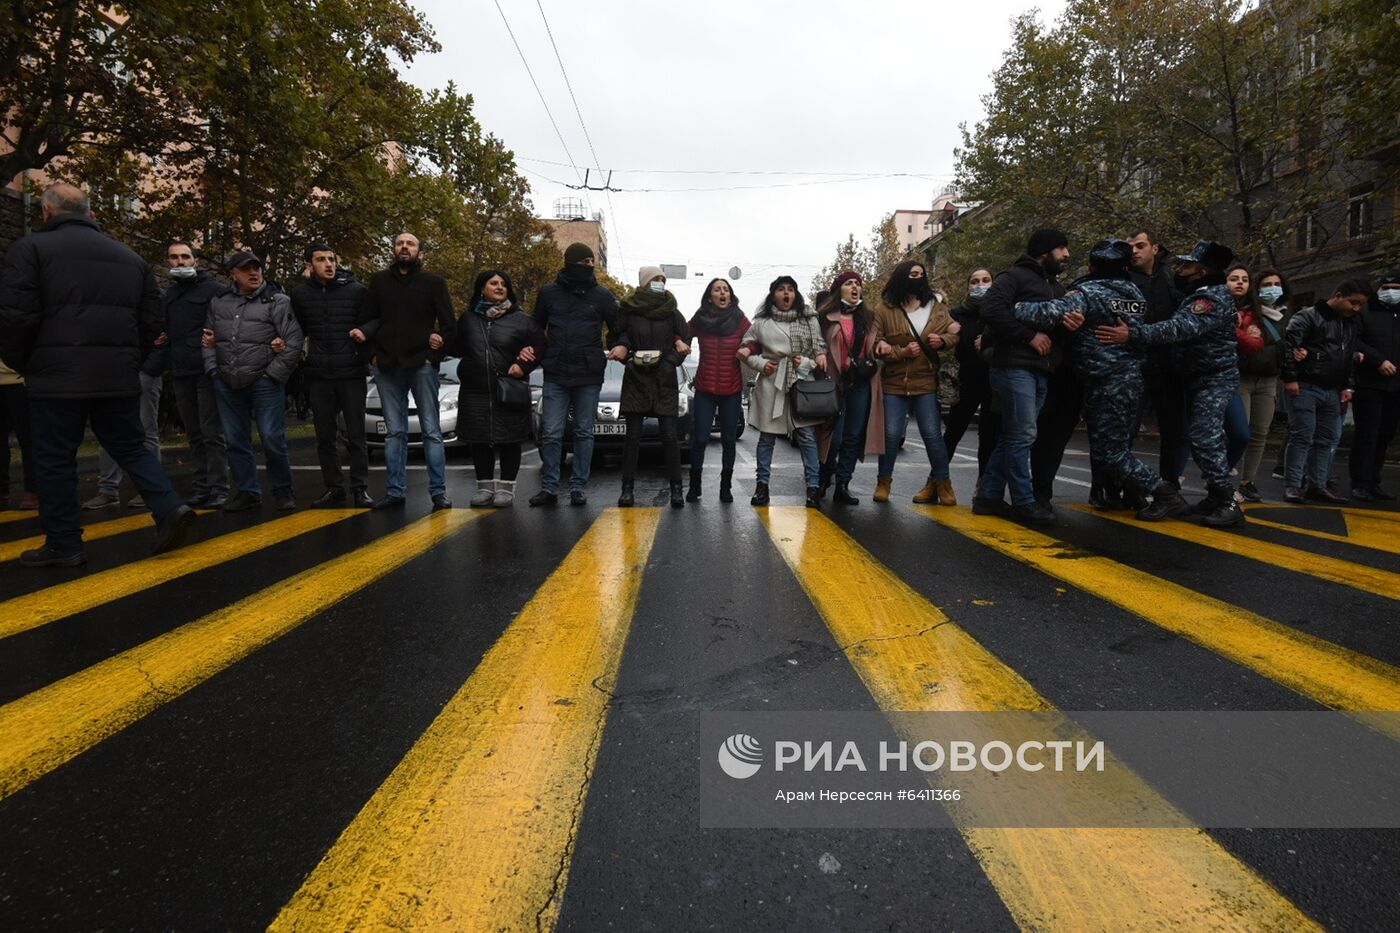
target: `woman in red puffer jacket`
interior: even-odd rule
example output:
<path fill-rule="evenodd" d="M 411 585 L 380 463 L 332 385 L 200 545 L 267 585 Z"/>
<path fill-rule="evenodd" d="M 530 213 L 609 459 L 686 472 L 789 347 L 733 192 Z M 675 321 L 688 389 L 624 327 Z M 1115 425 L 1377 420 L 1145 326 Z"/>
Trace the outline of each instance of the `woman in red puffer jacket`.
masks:
<path fill-rule="evenodd" d="M 692 338 L 699 341 L 700 352 L 697 376 L 694 383 L 692 446 L 689 486 L 686 499 L 694 503 L 701 498 L 701 479 L 705 451 L 716 412 L 720 418 L 723 455 L 719 498 L 721 502 L 732 503 L 732 476 L 736 453 L 736 442 L 741 425 L 744 375 L 737 353 L 750 326 L 750 321 L 739 307 L 729 282 L 721 278 L 714 278 L 707 287 L 700 307 L 689 322 Z"/>

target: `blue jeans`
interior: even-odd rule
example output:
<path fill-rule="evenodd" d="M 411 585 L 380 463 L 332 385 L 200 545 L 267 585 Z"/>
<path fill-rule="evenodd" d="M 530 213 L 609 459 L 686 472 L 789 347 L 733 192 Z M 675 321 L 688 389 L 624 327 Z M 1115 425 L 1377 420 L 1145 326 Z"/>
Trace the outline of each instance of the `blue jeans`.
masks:
<path fill-rule="evenodd" d="M 818 449 L 814 427 L 809 426 L 795 429 L 794 434 L 800 449 L 804 472 L 806 486 L 813 487 L 820 484 L 820 469 Z M 771 466 L 775 444 L 780 435 L 775 433 L 761 432 L 756 451 L 757 468 L 756 473 L 756 482 L 768 484 L 771 476 Z"/>
<path fill-rule="evenodd" d="M 742 392 L 729 395 L 716 395 L 704 392 L 696 392 L 692 402 L 693 421 L 691 463 L 692 470 L 699 470 L 703 468 L 705 452 L 716 411 L 719 412 L 723 450 L 722 469 L 724 473 L 732 473 L 735 461 L 738 428 L 742 413 Z"/>
<path fill-rule="evenodd" d="M 90 422 L 94 435 L 134 483 L 137 490 L 158 521 L 182 506 L 183 498 L 175 492 L 157 457 L 146 447 L 138 397 L 61 399 L 29 397 L 32 420 L 32 452 L 35 460 L 36 488 L 40 502 L 40 523 L 47 537 L 47 547 L 66 553 L 83 550 L 77 493 L 77 451 L 83 440 L 85 426 Z"/>
<path fill-rule="evenodd" d="M 1037 434 L 1037 418 L 1046 398 L 1048 379 L 1042 372 L 1018 367 L 993 367 L 988 377 L 1001 411 L 1001 424 L 999 436 L 978 490 L 979 497 L 1000 500 L 1009 486 L 1013 505 L 1029 505 L 1035 501 L 1030 472 L 1030 452 Z"/>
<path fill-rule="evenodd" d="M 275 494 L 292 494 L 293 483 L 285 435 L 285 386 L 266 376 L 259 377 L 253 384 L 241 389 L 232 389 L 217 375 L 213 379 L 226 445 L 229 466 L 235 490 L 262 497 L 252 445 L 252 424 L 256 421 L 271 483 Z"/>
<path fill-rule="evenodd" d="M 586 491 L 589 478 L 594 441 L 594 423 L 602 384 L 565 386 L 545 381 L 543 388 L 543 402 L 541 436 L 539 446 L 542 464 L 541 475 L 541 487 L 545 492 L 556 493 L 560 480 L 563 439 L 571 409 L 573 414 L 573 459 L 570 481 L 570 490 Z"/>
<path fill-rule="evenodd" d="M 373 371 L 386 426 L 385 446 L 386 478 L 386 495 L 400 498 L 405 494 L 407 455 L 408 397 L 411 392 L 418 419 L 428 477 L 430 497 L 444 495 L 446 491 L 446 458 L 441 434 L 438 390 L 439 377 L 436 365 L 429 362 L 413 370 L 382 371 L 376 367 Z"/>
<path fill-rule="evenodd" d="M 928 457 L 931 477 L 936 480 L 950 480 L 948 449 L 942 437 L 941 412 L 936 392 L 910 396 L 884 394 L 885 427 L 885 452 L 879 458 L 878 477 L 892 477 L 898 451 L 905 438 L 909 413 L 913 411 Z"/>
<path fill-rule="evenodd" d="M 1326 488 L 1333 450 L 1338 442 L 1341 420 L 1339 390 L 1301 382 L 1299 396 L 1287 398 L 1289 439 L 1286 455 L 1285 485 L 1290 488 L 1303 488 L 1305 478 L 1309 484 L 1319 489 Z"/>
<path fill-rule="evenodd" d="M 141 386 L 140 407 L 141 418 L 145 431 L 146 447 L 160 459 L 159 410 L 163 381 L 162 376 L 152 376 L 142 372 L 139 376 Z M 124 472 L 105 448 L 99 447 L 99 491 L 113 497 L 118 495 Z"/>
<path fill-rule="evenodd" d="M 853 475 L 855 465 L 863 451 L 863 443 L 869 418 L 871 399 L 871 381 L 862 379 L 856 379 L 843 390 L 841 408 L 835 420 L 827 464 L 837 483 L 848 483 Z"/>

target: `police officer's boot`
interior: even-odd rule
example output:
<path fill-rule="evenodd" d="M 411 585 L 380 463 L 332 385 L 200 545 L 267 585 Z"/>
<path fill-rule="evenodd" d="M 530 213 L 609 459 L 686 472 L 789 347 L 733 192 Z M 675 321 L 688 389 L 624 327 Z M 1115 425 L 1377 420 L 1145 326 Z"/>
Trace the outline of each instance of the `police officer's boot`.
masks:
<path fill-rule="evenodd" d="M 1143 521 L 1158 521 L 1188 512 L 1190 507 L 1173 484 L 1164 481 L 1154 490 L 1152 503 L 1136 513 L 1136 518 Z"/>
<path fill-rule="evenodd" d="M 1211 527 L 1229 527 L 1244 521 L 1245 515 L 1235 498 L 1233 489 L 1227 487 L 1219 489 L 1211 489 L 1216 501 L 1216 508 L 1202 517 L 1202 524 Z"/>
<path fill-rule="evenodd" d="M 1207 496 L 1191 507 L 1191 514 L 1202 516 L 1213 513 L 1219 507 L 1220 503 L 1217 490 L 1212 488 L 1208 488 Z"/>

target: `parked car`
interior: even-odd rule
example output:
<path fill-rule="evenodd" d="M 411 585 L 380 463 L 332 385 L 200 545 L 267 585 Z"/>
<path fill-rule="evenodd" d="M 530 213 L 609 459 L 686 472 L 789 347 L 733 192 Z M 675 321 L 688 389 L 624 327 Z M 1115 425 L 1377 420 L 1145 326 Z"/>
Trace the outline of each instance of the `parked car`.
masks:
<path fill-rule="evenodd" d="M 457 371 L 459 360 L 450 356 L 439 365 L 439 417 L 444 447 L 462 447 L 466 442 L 457 434 L 458 399 L 460 386 Z M 367 389 L 365 424 L 367 447 L 382 448 L 385 442 L 387 428 L 376 385 L 371 377 Z M 407 430 L 409 447 L 422 447 L 422 438 L 414 400 L 411 393 L 408 399 L 408 421 Z"/>
<path fill-rule="evenodd" d="M 625 365 L 619 361 L 608 360 L 595 417 L 594 432 L 594 450 L 596 455 L 621 454 L 625 445 L 627 430 L 626 421 L 620 411 L 620 398 Z M 677 433 L 683 461 L 688 462 L 692 427 L 692 367 L 688 362 L 676 368 L 679 393 L 679 415 L 677 421 Z M 660 447 L 659 425 L 656 419 L 648 418 L 643 421 L 642 448 Z M 535 437 L 541 435 L 543 407 L 540 395 L 535 393 L 534 422 Z M 573 420 L 571 415 L 566 426 L 563 444 L 566 453 L 572 451 L 573 439 Z M 542 373 L 538 370 L 531 374 L 532 392 L 537 386 L 542 393 Z"/>

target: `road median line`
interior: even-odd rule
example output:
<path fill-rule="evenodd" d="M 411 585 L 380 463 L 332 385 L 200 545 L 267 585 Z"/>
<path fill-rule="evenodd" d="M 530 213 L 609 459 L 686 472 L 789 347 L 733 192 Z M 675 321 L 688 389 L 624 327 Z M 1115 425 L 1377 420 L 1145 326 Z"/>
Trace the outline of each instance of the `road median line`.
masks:
<path fill-rule="evenodd" d="M 274 931 L 383 929 L 548 930 L 557 922 L 581 813 L 647 559 L 656 535 L 658 509 L 605 510 L 488 652 L 472 674 L 334 844 L 270 926 Z"/>

